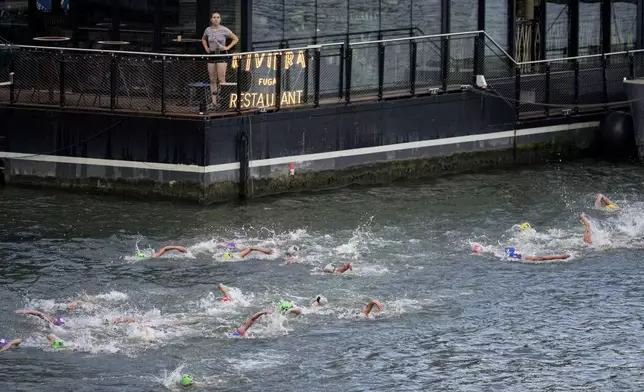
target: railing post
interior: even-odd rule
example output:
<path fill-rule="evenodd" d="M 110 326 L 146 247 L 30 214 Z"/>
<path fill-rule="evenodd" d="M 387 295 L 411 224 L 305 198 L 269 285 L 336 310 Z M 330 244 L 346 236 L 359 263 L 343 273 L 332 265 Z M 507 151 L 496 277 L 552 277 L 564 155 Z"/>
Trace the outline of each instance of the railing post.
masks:
<path fill-rule="evenodd" d="M 306 103 L 308 103 L 309 89 L 309 66 L 306 66 L 304 70 L 305 75 L 304 79 L 303 94 L 304 95 L 303 100 Z M 306 49 L 305 52 L 306 63 L 310 65 L 310 53 L 309 49 Z"/>
<path fill-rule="evenodd" d="M 628 53 L 628 61 L 629 75 L 629 79 L 634 79 L 634 58 L 633 53 L 629 52 Z"/>
<path fill-rule="evenodd" d="M 320 77 L 321 73 L 320 69 L 321 61 L 321 55 L 320 48 L 317 48 L 315 52 L 315 73 L 314 77 L 315 81 L 314 100 L 314 107 L 319 107 L 320 95 Z"/>
<path fill-rule="evenodd" d="M 578 108 L 576 105 L 580 104 L 579 103 L 579 63 L 578 59 L 574 59 L 574 102 L 575 106 L 574 110 L 575 113 L 578 112 Z"/>
<path fill-rule="evenodd" d="M 483 33 L 479 33 L 478 35 L 474 37 L 474 66 L 473 85 L 476 85 L 476 75 L 484 75 L 485 69 L 485 46 L 484 42 L 485 37 Z"/>
<path fill-rule="evenodd" d="M 242 112 L 241 104 L 242 106 L 242 86 L 243 70 L 243 66 L 244 62 L 243 59 L 243 55 L 239 55 L 237 66 L 237 71 L 236 73 L 237 77 L 236 92 L 237 94 L 236 101 L 237 112 L 240 116 Z M 276 98 L 277 100 L 277 95 Z"/>
<path fill-rule="evenodd" d="M 443 37 L 441 41 L 441 67 L 442 87 L 444 92 L 447 92 L 448 83 L 449 75 L 449 63 L 450 65 L 449 56 L 450 51 L 449 48 L 449 41 L 448 37 Z"/>
<path fill-rule="evenodd" d="M 551 70 L 550 63 L 546 63 L 545 68 L 546 66 L 545 75 L 545 102 L 544 102 L 546 105 L 544 110 L 545 112 L 545 116 L 548 117 L 550 113 L 550 106 L 549 108 L 550 101 L 551 79 Z"/>
<path fill-rule="evenodd" d="M 116 106 L 117 82 L 117 68 L 116 57 L 114 53 L 111 54 L 110 78 L 110 110 L 114 110 Z"/>
<path fill-rule="evenodd" d="M 281 70 L 282 64 L 282 52 L 277 52 L 275 60 L 276 62 L 276 72 L 275 95 L 275 106 L 278 111 L 281 107 L 281 78 L 282 74 Z"/>
<path fill-rule="evenodd" d="M 9 86 L 9 101 L 11 105 L 15 104 L 15 56 L 11 61 L 9 67 L 9 76 L 11 84 Z"/>
<path fill-rule="evenodd" d="M 384 77 L 385 55 L 385 46 L 383 42 L 378 43 L 378 100 L 382 100 L 383 96 L 384 84 Z"/>
<path fill-rule="evenodd" d="M 59 62 L 59 94 L 60 106 L 62 109 L 65 105 L 65 64 L 64 53 L 61 49 L 60 53 Z"/>
<path fill-rule="evenodd" d="M 342 99 L 343 95 L 344 87 L 343 89 L 344 77 L 344 68 L 346 61 L 346 55 L 345 44 L 342 44 L 340 48 L 340 52 L 339 59 L 340 57 L 339 66 L 339 77 L 338 92 L 339 90 L 338 97 L 340 99 Z"/>
<path fill-rule="evenodd" d="M 608 65 L 607 56 L 603 55 L 601 60 L 602 74 L 602 93 L 603 101 L 605 109 L 609 108 L 608 107 L 608 95 L 607 74 L 607 63 Z"/>
<path fill-rule="evenodd" d="M 166 56 L 162 56 L 161 67 L 161 82 L 160 80 L 161 86 L 161 114 L 164 115 L 166 114 L 166 85 L 165 87 L 166 81 Z"/>
<path fill-rule="evenodd" d="M 410 63 L 410 93 L 413 97 L 415 94 L 416 75 L 417 61 L 417 43 L 415 39 L 411 41 L 411 49 L 410 56 L 411 54 Z"/>
<path fill-rule="evenodd" d="M 515 116 L 517 121 L 518 121 L 520 113 L 521 91 L 521 71 L 519 66 L 515 65 Z"/>
<path fill-rule="evenodd" d="M 348 45 L 346 52 L 346 78 L 345 87 L 346 85 L 345 100 L 348 105 L 351 98 L 351 85 L 352 63 L 352 47 Z"/>

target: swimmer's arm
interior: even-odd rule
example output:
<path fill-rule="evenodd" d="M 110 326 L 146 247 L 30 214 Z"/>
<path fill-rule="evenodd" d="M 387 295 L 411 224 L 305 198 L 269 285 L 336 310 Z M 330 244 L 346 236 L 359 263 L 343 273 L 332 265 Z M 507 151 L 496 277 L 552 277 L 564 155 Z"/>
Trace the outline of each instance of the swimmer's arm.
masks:
<path fill-rule="evenodd" d="M 155 258 L 159 257 L 168 251 L 173 250 L 179 251 L 179 252 L 183 253 L 187 253 L 187 251 L 185 247 L 179 246 L 165 246 L 151 257 Z"/>
<path fill-rule="evenodd" d="M 368 315 L 372 310 L 375 305 L 381 312 L 384 306 L 377 300 L 374 299 L 369 302 L 369 303 L 363 310 L 363 314 Z"/>
<path fill-rule="evenodd" d="M 227 289 L 220 283 L 218 285 L 219 290 L 224 294 L 225 298 L 231 299 L 230 295 Z"/>
<path fill-rule="evenodd" d="M 294 307 L 290 309 L 290 313 L 292 313 L 298 315 L 302 314 L 303 313 L 303 309 L 298 307 Z"/>
<path fill-rule="evenodd" d="M 568 254 L 560 254 L 562 255 L 541 256 L 524 256 L 524 259 L 530 261 L 543 261 L 558 260 L 562 260 L 566 259 L 570 257 Z"/>
<path fill-rule="evenodd" d="M 67 312 L 71 312 L 75 310 L 83 304 L 85 302 L 79 301 L 75 301 L 67 305 L 67 309 L 66 307 Z"/>
<path fill-rule="evenodd" d="M 8 350 L 12 347 L 17 346 L 22 342 L 22 339 L 18 338 L 16 338 L 7 343 L 0 351 L 1 352 L 7 351 Z"/>
<path fill-rule="evenodd" d="M 243 258 L 244 257 L 253 251 L 257 251 L 266 254 L 271 254 L 274 252 L 270 249 L 252 246 L 245 249 L 239 253 L 239 256 Z"/>
<path fill-rule="evenodd" d="M 15 313 L 19 314 L 28 315 L 32 315 L 40 318 L 44 320 L 49 322 L 53 322 L 51 317 L 39 311 L 34 310 L 22 309 L 20 310 L 16 310 Z"/>
<path fill-rule="evenodd" d="M 601 208 L 601 203 L 604 196 L 600 193 L 599 193 L 596 198 L 594 206 L 596 207 L 594 208 Z"/>
<path fill-rule="evenodd" d="M 112 323 L 115 324 L 128 323 L 132 323 L 137 322 L 136 318 L 130 316 L 127 316 L 123 317 L 119 317 L 112 320 Z"/>

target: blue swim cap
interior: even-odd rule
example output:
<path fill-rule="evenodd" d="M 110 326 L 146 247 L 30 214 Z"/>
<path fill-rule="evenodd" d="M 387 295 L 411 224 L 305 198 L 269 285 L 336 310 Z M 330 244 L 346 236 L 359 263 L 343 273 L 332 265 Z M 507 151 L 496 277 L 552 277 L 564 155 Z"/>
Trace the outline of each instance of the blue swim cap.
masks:
<path fill-rule="evenodd" d="M 521 254 L 513 247 L 510 246 L 505 248 L 505 252 L 508 257 L 515 258 L 521 258 Z"/>
<path fill-rule="evenodd" d="M 0 339 L 0 346 L 3 346 L 7 345 L 8 341 L 5 339 Z"/>
<path fill-rule="evenodd" d="M 54 325 L 59 326 L 61 326 L 65 324 L 65 320 L 62 318 L 56 318 L 54 322 Z"/>
<path fill-rule="evenodd" d="M 226 246 L 229 247 L 236 247 L 236 243 L 235 241 L 231 241 L 229 242 L 228 242 Z"/>
<path fill-rule="evenodd" d="M 237 337 L 241 336 L 237 330 L 236 330 L 232 332 L 231 336 L 236 337 Z"/>

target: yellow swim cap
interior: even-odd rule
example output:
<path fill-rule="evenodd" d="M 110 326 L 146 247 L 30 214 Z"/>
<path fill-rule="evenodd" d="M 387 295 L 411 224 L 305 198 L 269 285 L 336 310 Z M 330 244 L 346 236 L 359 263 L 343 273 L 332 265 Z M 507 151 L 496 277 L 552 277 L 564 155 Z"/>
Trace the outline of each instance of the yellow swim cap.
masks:
<path fill-rule="evenodd" d="M 223 254 L 223 258 L 226 259 L 228 259 L 232 257 L 230 253 L 228 252 L 224 252 Z"/>
<path fill-rule="evenodd" d="M 527 222 L 522 223 L 520 226 L 519 226 L 521 230 L 524 230 L 531 229 L 531 225 Z"/>
<path fill-rule="evenodd" d="M 606 205 L 606 207 L 612 209 L 616 208 L 616 205 L 611 203 L 611 204 Z"/>

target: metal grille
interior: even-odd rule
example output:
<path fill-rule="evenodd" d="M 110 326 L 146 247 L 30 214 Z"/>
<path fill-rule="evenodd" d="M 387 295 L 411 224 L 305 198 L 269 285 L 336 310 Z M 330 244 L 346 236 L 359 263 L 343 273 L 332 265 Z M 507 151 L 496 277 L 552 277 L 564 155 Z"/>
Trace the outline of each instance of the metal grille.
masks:
<path fill-rule="evenodd" d="M 416 75 L 416 92 L 426 92 L 429 88 L 438 88 L 442 86 L 442 65 L 441 38 L 426 38 L 417 40 L 417 52 Z"/>

